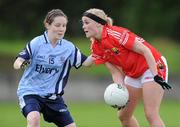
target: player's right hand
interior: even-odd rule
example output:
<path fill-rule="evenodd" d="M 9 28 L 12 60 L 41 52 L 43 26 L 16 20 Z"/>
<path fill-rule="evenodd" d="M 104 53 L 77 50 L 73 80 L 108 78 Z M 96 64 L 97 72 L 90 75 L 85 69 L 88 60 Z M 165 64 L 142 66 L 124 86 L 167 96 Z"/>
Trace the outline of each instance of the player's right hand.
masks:
<path fill-rule="evenodd" d="M 154 76 L 154 81 L 158 83 L 160 85 L 162 85 L 160 86 L 164 89 L 168 89 L 168 90 L 173 88 L 171 87 L 173 86 L 171 86 L 167 83 L 165 82 L 163 78 L 162 79 L 159 75 L 155 75 L 157 76 Z"/>
<path fill-rule="evenodd" d="M 116 107 L 111 106 L 114 108 L 118 108 L 116 109 L 120 110 L 124 108 L 128 105 L 129 101 L 129 99 L 126 104 L 126 105 L 119 107 L 118 106 Z"/>
<path fill-rule="evenodd" d="M 24 61 L 23 62 L 20 67 L 21 68 L 23 69 L 27 67 L 30 63 L 31 62 L 26 60 Z"/>

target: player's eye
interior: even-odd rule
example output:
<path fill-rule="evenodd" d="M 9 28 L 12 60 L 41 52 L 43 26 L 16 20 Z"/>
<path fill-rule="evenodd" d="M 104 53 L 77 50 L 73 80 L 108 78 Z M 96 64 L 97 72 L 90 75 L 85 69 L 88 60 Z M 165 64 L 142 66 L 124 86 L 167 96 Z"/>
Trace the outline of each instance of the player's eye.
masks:
<path fill-rule="evenodd" d="M 53 26 L 58 27 L 62 26 L 60 25 L 62 24 L 56 24 Z"/>
<path fill-rule="evenodd" d="M 66 24 L 61 25 L 64 27 L 66 27 Z"/>
<path fill-rule="evenodd" d="M 86 24 L 86 25 L 90 23 L 87 21 L 85 21 L 84 24 Z"/>
<path fill-rule="evenodd" d="M 81 23 L 83 24 L 81 25 L 87 25 L 91 22 L 85 21 Z"/>
<path fill-rule="evenodd" d="M 53 26 L 58 27 L 66 27 L 66 24 L 56 24 Z"/>

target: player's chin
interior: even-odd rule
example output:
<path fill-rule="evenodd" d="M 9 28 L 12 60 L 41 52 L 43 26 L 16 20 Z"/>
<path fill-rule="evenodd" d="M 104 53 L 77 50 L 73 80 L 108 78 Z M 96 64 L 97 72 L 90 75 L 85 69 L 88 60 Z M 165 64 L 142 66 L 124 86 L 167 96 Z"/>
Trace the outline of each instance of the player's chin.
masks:
<path fill-rule="evenodd" d="M 57 39 L 61 39 L 65 36 L 63 35 L 59 35 L 58 34 Z"/>
<path fill-rule="evenodd" d="M 91 38 L 91 36 L 87 33 L 86 32 L 86 37 L 89 38 Z"/>

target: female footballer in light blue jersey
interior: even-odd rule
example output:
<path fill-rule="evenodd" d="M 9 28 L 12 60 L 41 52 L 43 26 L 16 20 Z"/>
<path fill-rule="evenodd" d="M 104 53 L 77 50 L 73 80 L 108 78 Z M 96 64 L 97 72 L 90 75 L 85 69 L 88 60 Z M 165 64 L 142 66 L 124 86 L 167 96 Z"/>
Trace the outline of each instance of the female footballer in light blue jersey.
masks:
<path fill-rule="evenodd" d="M 62 97 L 64 90 L 63 90 L 66 85 L 71 67 L 79 68 L 81 65 L 88 66 L 92 64 L 91 56 L 87 57 L 83 54 L 80 51 L 73 43 L 67 40 L 63 39 L 66 30 L 66 26 L 68 21 L 67 16 L 59 9 L 54 9 L 49 12 L 45 18 L 44 23 L 46 30 L 42 35 L 36 37 L 30 41 L 18 56 L 14 63 L 14 68 L 17 69 L 23 68 L 28 65 L 26 69 L 25 67 L 24 73 L 19 83 L 17 94 L 19 98 L 19 103 L 22 110 L 23 115 L 27 118 L 27 127 L 40 127 L 40 115 L 42 112 L 44 119 L 48 122 L 52 122 L 59 127 L 76 127 L 74 122 Z"/>

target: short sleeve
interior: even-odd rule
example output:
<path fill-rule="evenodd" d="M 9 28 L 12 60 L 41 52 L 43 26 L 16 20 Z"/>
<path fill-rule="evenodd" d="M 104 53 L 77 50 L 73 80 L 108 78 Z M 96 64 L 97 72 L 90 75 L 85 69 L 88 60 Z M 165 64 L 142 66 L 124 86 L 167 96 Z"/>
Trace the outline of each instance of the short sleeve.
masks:
<path fill-rule="evenodd" d="M 78 48 L 74 46 L 74 50 L 71 55 L 70 57 L 71 65 L 75 67 L 77 69 L 81 67 L 83 62 L 87 59 L 87 56 L 82 53 Z"/>
<path fill-rule="evenodd" d="M 107 28 L 107 33 L 110 38 L 111 39 L 118 43 L 120 45 L 128 49 L 132 49 L 136 35 L 127 29 L 125 28 L 119 27 L 113 26 L 115 27 Z"/>
<path fill-rule="evenodd" d="M 38 46 L 36 45 L 39 43 L 35 43 L 38 41 L 38 38 L 34 38 L 33 40 L 26 44 L 25 48 L 19 53 L 17 57 L 20 57 L 26 60 L 28 60 L 32 59 L 33 53 Z"/>
<path fill-rule="evenodd" d="M 19 53 L 17 57 L 20 57 L 26 60 L 29 60 L 31 57 L 31 53 L 32 55 L 31 51 L 30 44 L 29 42 L 24 49 Z"/>
<path fill-rule="evenodd" d="M 131 50 L 133 47 L 135 41 L 136 35 L 131 32 L 127 31 L 123 31 L 125 32 L 122 34 L 120 41 L 119 39 L 119 43 L 125 47 L 126 48 Z"/>

